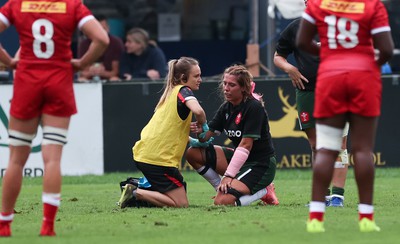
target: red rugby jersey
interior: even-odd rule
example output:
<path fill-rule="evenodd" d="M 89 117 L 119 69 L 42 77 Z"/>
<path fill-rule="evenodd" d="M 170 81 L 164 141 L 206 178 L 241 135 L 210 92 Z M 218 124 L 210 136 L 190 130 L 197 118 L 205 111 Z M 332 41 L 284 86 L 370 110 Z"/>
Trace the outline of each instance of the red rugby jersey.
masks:
<path fill-rule="evenodd" d="M 9 0 L 0 10 L 0 20 L 8 26 L 12 24 L 16 27 L 19 37 L 21 50 L 20 53 L 20 60 L 26 62 L 43 62 L 47 63 L 57 61 L 68 62 L 72 59 L 71 42 L 72 36 L 76 28 L 81 26 L 89 20 L 94 18 L 91 13 L 81 0 Z"/>
<path fill-rule="evenodd" d="M 319 68 L 319 72 L 337 69 L 344 70 L 367 70 L 376 69 L 377 65 L 374 59 L 374 53 L 372 41 L 372 35 L 386 31 L 390 31 L 387 12 L 380 0 L 309 0 L 307 8 L 303 14 L 303 18 L 316 25 L 320 37 L 321 45 L 320 57 L 321 61 Z"/>

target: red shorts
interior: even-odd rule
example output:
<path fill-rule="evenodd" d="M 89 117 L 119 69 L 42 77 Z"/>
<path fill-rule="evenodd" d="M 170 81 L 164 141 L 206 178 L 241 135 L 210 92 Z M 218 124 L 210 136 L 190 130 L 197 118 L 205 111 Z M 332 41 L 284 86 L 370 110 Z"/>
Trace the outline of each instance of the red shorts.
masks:
<path fill-rule="evenodd" d="M 315 103 L 314 118 L 325 118 L 349 112 L 355 114 L 363 116 L 380 116 L 382 85 L 381 78 L 379 72 L 371 71 L 363 71 L 358 70 L 350 72 L 335 71 L 318 74 L 315 96 Z"/>
<path fill-rule="evenodd" d="M 42 114 L 46 114 L 63 117 L 69 117 L 77 112 L 73 88 L 73 73 L 72 66 L 67 63 L 57 65 L 55 64 L 43 64 L 39 66 L 36 63 L 35 65 L 23 63 L 19 63 L 14 81 L 13 96 L 11 102 L 10 114 L 14 117 L 20 119 L 29 119 L 38 117 Z"/>

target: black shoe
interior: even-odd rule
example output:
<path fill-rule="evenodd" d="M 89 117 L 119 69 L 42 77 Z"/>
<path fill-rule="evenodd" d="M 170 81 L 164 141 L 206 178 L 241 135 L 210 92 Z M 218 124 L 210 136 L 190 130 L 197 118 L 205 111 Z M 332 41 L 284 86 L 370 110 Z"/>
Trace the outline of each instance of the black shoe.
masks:
<path fill-rule="evenodd" d="M 117 204 L 123 209 L 123 208 L 127 207 L 130 200 L 135 199 L 135 198 L 133 195 L 133 191 L 137 189 L 137 186 L 135 186 L 131 184 L 127 184 L 122 188 L 124 188 L 121 194 L 120 200 L 119 200 Z"/>
<path fill-rule="evenodd" d="M 135 186 L 138 187 L 139 183 L 139 178 L 138 178 L 128 177 L 130 178 L 126 178 L 128 179 L 119 183 L 121 192 L 124 190 L 124 187 L 126 184 L 130 184 Z"/>

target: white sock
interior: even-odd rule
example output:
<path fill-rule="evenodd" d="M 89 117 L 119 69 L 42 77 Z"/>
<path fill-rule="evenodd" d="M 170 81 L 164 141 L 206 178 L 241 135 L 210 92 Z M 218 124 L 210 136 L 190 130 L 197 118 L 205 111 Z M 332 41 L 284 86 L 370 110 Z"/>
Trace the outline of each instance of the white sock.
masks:
<path fill-rule="evenodd" d="M 373 205 L 364 204 L 360 204 L 359 203 L 358 208 L 359 213 L 364 214 L 370 214 L 374 213 L 374 209 Z"/>
<path fill-rule="evenodd" d="M 239 199 L 241 206 L 245 206 L 249 205 L 253 202 L 260 199 L 262 197 L 267 193 L 267 189 L 265 188 L 264 188 L 260 190 L 259 191 L 252 195 L 245 195 L 239 198 Z"/>
<path fill-rule="evenodd" d="M 196 170 L 196 171 L 206 179 L 214 188 L 216 191 L 221 181 L 221 177 L 211 168 L 208 166 L 203 166 Z"/>
<path fill-rule="evenodd" d="M 42 202 L 45 203 L 55 206 L 59 207 L 61 202 L 61 194 L 59 193 L 47 193 L 43 192 L 42 195 Z"/>
<path fill-rule="evenodd" d="M 323 202 L 311 201 L 309 205 L 309 212 L 320 212 L 325 213 L 325 209 L 326 207 L 325 202 Z"/>
<path fill-rule="evenodd" d="M 0 214 L 0 221 L 12 221 L 14 217 L 14 214 L 12 213 L 8 215 L 6 215 Z"/>

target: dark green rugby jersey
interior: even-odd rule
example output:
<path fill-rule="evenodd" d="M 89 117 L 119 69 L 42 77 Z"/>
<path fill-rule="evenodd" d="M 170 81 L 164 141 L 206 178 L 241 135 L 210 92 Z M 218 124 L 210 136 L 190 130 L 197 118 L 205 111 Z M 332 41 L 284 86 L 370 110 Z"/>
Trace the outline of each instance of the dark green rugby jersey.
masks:
<path fill-rule="evenodd" d="M 269 160 L 269 156 L 274 153 L 274 149 L 271 137 L 269 123 L 268 115 L 265 109 L 259 101 L 253 98 L 250 98 L 235 107 L 229 101 L 222 104 L 212 120 L 209 123 L 210 130 L 214 132 L 224 132 L 226 135 L 232 142 L 235 148 L 239 145 L 243 137 L 254 138 L 254 143 L 249 156 L 248 161 L 262 161 Z"/>
<path fill-rule="evenodd" d="M 276 52 L 280 55 L 287 57 L 291 54 L 293 54 L 297 64 L 296 66 L 299 70 L 301 74 L 309 80 L 309 84 L 304 82 L 305 90 L 310 91 L 315 91 L 316 78 L 319 64 L 319 56 L 314 56 L 303 51 L 298 49 L 295 44 L 296 40 L 297 31 L 298 31 L 301 18 L 298 18 L 291 22 L 281 33 L 276 45 Z"/>

